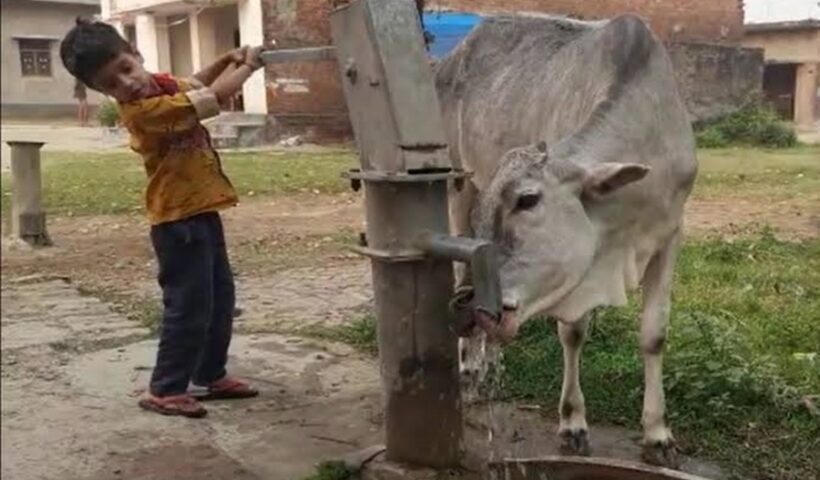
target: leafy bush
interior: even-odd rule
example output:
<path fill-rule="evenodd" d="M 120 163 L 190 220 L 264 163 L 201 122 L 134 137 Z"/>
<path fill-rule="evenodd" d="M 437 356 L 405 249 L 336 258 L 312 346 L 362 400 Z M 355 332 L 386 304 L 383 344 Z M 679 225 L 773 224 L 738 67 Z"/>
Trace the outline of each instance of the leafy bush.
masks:
<path fill-rule="evenodd" d="M 105 100 L 100 105 L 97 114 L 98 121 L 103 126 L 111 128 L 111 127 L 115 127 L 120 123 L 119 112 L 115 103 L 109 100 Z"/>
<path fill-rule="evenodd" d="M 781 122 L 782 123 L 773 123 L 762 126 L 761 127 L 758 133 L 758 138 L 763 145 L 780 148 L 786 148 L 795 146 L 797 143 L 797 139 L 793 130 Z"/>
<path fill-rule="evenodd" d="M 730 144 L 753 145 L 777 148 L 785 148 L 795 146 L 797 142 L 796 135 L 792 129 L 779 119 L 775 111 L 770 108 L 757 103 L 750 103 L 733 113 L 700 126 L 696 135 L 698 147 L 711 148 L 725 147 Z"/>
<path fill-rule="evenodd" d="M 728 146 L 729 142 L 720 130 L 714 127 L 710 127 L 696 133 L 696 142 L 698 147 L 705 148 L 723 148 Z"/>

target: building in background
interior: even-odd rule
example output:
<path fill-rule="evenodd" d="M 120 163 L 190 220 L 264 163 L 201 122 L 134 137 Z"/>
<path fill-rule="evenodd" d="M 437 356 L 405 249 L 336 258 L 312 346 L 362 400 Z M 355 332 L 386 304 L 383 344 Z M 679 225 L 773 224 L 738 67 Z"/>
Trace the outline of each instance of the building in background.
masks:
<path fill-rule="evenodd" d="M 441 58 L 457 45 L 484 17 L 501 14 L 547 13 L 585 19 L 605 19 L 625 13 L 640 15 L 667 45 L 675 67 L 683 96 L 693 120 L 702 120 L 728 113 L 752 98 L 760 96 L 762 91 L 763 57 L 759 49 L 743 47 L 743 0 L 460 0 L 427 0 L 424 27 L 435 37 L 429 46 L 432 57 Z M 335 62 L 329 61 L 324 63 L 281 65 L 267 69 L 268 109 L 281 128 L 314 131 L 324 134 L 347 133 L 349 129 L 343 95 Z M 264 33 L 267 40 L 275 40 L 279 46 L 293 48 L 331 44 L 328 16 L 332 7 L 327 0 L 262 0 L 264 4 Z"/>
<path fill-rule="evenodd" d="M 609 18 L 628 13 L 636 14 L 644 18 L 659 37 L 668 43 L 682 41 L 735 43 L 743 37 L 743 0 L 537 0 L 427 0 L 426 7 L 431 10 L 441 10 L 457 12 L 472 12 L 487 15 L 510 13 L 544 13 L 570 16 L 574 18 L 591 20 Z"/>
<path fill-rule="evenodd" d="M 4 118 L 47 118 L 76 116 L 77 102 L 74 98 L 75 81 L 62 65 L 59 55 L 59 42 L 75 23 L 77 16 L 90 18 L 100 13 L 99 0 L 2 0 L 0 6 L 2 50 L 2 114 Z M 101 99 L 99 95 L 89 91 L 88 101 L 91 107 L 95 107 Z"/>
<path fill-rule="evenodd" d="M 228 0 L 224 1 L 202 0 L 101 0 L 102 20 L 112 24 L 137 47 L 145 61 L 146 68 L 151 71 L 171 73 L 180 76 L 187 76 L 210 64 L 223 53 L 244 44 L 260 45 L 264 42 L 262 0 Z M 264 73 L 258 72 L 245 84 L 240 100 L 232 105 L 226 105 L 226 109 L 252 114 L 266 115 L 268 111 L 266 99 Z"/>
<path fill-rule="evenodd" d="M 765 64 L 763 92 L 785 119 L 792 120 L 800 127 L 808 127 L 820 121 L 820 3 L 816 0 L 794 0 L 787 2 L 772 0 L 747 0 L 746 7 L 747 12 L 744 41 L 745 45 L 764 49 Z"/>
<path fill-rule="evenodd" d="M 241 45 L 260 45 L 264 43 L 263 18 L 263 0 L 101 0 L 101 18 L 114 26 L 139 50 L 149 71 L 171 73 L 177 76 L 188 76 L 213 62 L 222 54 Z M 268 102 L 266 97 L 265 74 L 260 69 L 245 83 L 241 93 L 223 107 L 223 115 L 208 124 L 216 145 L 225 147 L 248 146 L 265 141 L 268 129 Z"/>

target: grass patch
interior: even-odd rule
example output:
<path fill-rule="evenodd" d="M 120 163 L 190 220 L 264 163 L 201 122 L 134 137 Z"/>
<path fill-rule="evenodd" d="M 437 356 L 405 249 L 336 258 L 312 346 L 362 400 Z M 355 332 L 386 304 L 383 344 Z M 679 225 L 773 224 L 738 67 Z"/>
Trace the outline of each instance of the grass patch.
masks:
<path fill-rule="evenodd" d="M 669 421 L 687 453 L 718 460 L 737 478 L 795 480 L 820 476 L 820 420 L 799 403 L 803 396 L 820 393 L 820 365 L 799 354 L 816 352 L 820 343 L 820 240 L 803 243 L 780 242 L 766 232 L 757 237 L 730 243 L 718 239 L 690 242 L 684 247 L 679 264 L 665 367 L 665 376 Z M 638 353 L 637 330 L 638 305 L 633 301 L 627 308 L 598 310 L 583 357 L 582 380 L 590 422 L 639 428 L 643 380 L 642 362 Z M 551 406 L 556 404 L 560 395 L 562 356 L 554 322 L 534 321 L 523 326 L 521 338 L 505 350 L 506 392 L 517 398 L 524 398 Z"/>
<path fill-rule="evenodd" d="M 322 326 L 314 326 L 301 329 L 298 333 L 304 336 L 318 339 L 345 343 L 364 353 L 375 356 L 378 352 L 376 322 L 375 317 L 371 314 L 367 314 L 349 323 L 342 325 L 330 327 Z"/>
<path fill-rule="evenodd" d="M 787 200 L 805 201 L 820 204 L 820 146 L 802 147 L 788 149 L 765 150 L 749 148 L 703 149 L 698 152 L 700 171 L 694 194 L 695 198 L 704 199 L 729 196 L 764 200 L 768 202 Z M 145 176 L 141 161 L 135 154 L 126 152 L 72 153 L 45 151 L 43 157 L 44 205 L 49 215 L 88 215 L 133 213 L 142 211 Z M 252 153 L 227 153 L 223 155 L 224 166 L 242 199 L 268 195 L 312 192 L 333 194 L 346 191 L 349 185 L 340 178 L 340 173 L 355 165 L 357 159 L 352 151 L 341 150 L 330 153 L 300 153 L 278 152 Z M 3 216 L 8 211 L 11 191 L 9 174 L 2 174 Z"/>
<path fill-rule="evenodd" d="M 45 151 L 42 155 L 44 207 L 51 215 L 92 215 L 142 212 L 146 178 L 142 163 L 137 155 L 128 152 L 82 153 L 54 152 Z M 226 153 L 222 155 L 224 169 L 242 198 L 260 195 L 301 193 L 305 192 L 326 193 L 339 193 L 349 188 L 347 183 L 341 179 L 340 174 L 355 164 L 355 156 L 346 150 L 332 153 L 294 153 L 276 152 L 254 153 Z M 11 190 L 10 175 L 2 174 L 3 214 L 7 212 Z"/>
<path fill-rule="evenodd" d="M 303 480 L 359 480 L 359 475 L 350 469 L 342 462 L 327 461 L 329 462 L 323 462 L 317 465 L 315 473 L 312 474 Z"/>
<path fill-rule="evenodd" d="M 788 242 L 778 240 L 767 230 L 749 238 L 731 242 L 715 238 L 687 242 L 679 259 L 664 371 L 669 421 L 685 453 L 719 462 L 735 478 L 793 480 L 820 477 L 820 421 L 800 402 L 805 396 L 820 394 L 820 358 L 810 359 L 820 346 L 820 240 Z M 640 431 L 643 384 L 643 368 L 637 339 L 639 307 L 635 298 L 627 307 L 597 310 L 582 360 L 582 381 L 590 423 L 617 425 Z M 554 322 L 534 320 L 524 325 L 518 339 L 504 350 L 503 396 L 543 405 L 548 410 L 554 410 L 560 395 L 562 372 L 562 353 Z M 369 314 L 348 325 L 306 333 L 312 337 L 345 342 L 374 355 L 377 351 L 375 318 Z"/>
<path fill-rule="evenodd" d="M 820 161 L 820 146 L 809 146 L 783 150 L 766 150 L 747 148 L 704 150 L 698 151 L 699 173 L 693 196 L 697 199 L 706 199 L 722 197 L 740 197 L 763 200 L 769 202 L 788 200 L 800 200 L 816 203 L 820 209 Z"/>

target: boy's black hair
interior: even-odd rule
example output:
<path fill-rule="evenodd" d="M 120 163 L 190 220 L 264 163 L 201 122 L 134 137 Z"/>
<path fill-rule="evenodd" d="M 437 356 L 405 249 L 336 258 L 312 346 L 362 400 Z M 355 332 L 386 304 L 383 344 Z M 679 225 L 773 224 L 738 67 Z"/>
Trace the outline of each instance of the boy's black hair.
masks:
<path fill-rule="evenodd" d="M 75 77 L 87 85 L 90 85 L 92 77 L 106 64 L 123 52 L 134 52 L 131 46 L 111 25 L 98 21 L 94 22 L 78 17 L 75 25 L 67 34 L 60 44 L 60 55 L 65 68 Z"/>

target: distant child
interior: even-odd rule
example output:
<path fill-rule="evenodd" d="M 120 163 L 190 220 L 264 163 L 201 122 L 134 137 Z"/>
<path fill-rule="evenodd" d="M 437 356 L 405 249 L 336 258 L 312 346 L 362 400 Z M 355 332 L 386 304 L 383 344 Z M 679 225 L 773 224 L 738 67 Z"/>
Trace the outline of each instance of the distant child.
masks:
<path fill-rule="evenodd" d="M 158 280 L 163 292 L 164 308 L 158 352 L 148 394 L 138 402 L 142 408 L 167 415 L 202 417 L 208 412 L 188 390 L 190 382 L 199 387 L 205 399 L 246 398 L 256 396 L 258 391 L 246 383 L 227 375 L 226 366 L 232 331 L 235 289 L 219 211 L 235 205 L 238 200 L 235 190 L 222 170 L 220 160 L 201 121 L 219 114 L 219 105 L 232 97 L 253 72 L 261 67 L 260 48 L 245 47 L 229 52 L 190 79 L 183 80 L 164 74 L 153 74 L 145 71 L 140 54 L 107 23 L 79 20 L 62 41 L 60 55 L 67 70 L 88 87 L 116 99 L 122 123 L 130 132 L 132 149 L 142 156 L 148 176 L 145 198 L 151 226 L 150 236 L 159 266 Z"/>
<path fill-rule="evenodd" d="M 87 98 L 86 86 L 78 79 L 76 79 L 74 89 L 74 97 L 78 102 L 78 120 L 81 126 L 85 127 L 88 126 L 89 114 L 89 108 Z"/>

